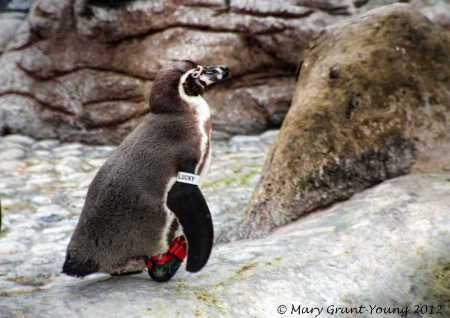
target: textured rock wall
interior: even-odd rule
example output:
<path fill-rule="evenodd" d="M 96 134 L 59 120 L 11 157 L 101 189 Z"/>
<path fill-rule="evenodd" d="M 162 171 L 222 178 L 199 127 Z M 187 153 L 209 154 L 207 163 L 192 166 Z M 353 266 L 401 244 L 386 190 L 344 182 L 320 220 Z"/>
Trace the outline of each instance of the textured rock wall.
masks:
<path fill-rule="evenodd" d="M 277 226 L 287 223 L 313 210 L 347 198 L 356 192 L 387 179 L 408 173 L 411 169 L 431 171 L 450 168 L 450 34 L 433 24 L 422 15 L 404 5 L 393 5 L 374 10 L 356 19 L 343 22 L 326 29 L 309 46 L 301 60 L 301 68 L 292 106 L 270 151 L 263 169 L 261 179 L 254 192 L 244 216 L 245 235 L 261 235 Z"/>
<path fill-rule="evenodd" d="M 298 56 L 307 41 L 316 30 L 341 18 L 331 14 L 337 5 L 341 14 L 352 9 L 351 2 L 312 8 L 296 5 L 294 1 L 285 1 L 282 6 L 271 1 L 234 3 L 227 9 L 222 1 L 133 1 L 125 5 L 111 7 L 90 5 L 85 1 L 61 1 L 39 0 L 32 7 L 26 23 L 21 28 L 0 62 L 0 128 L 4 133 L 17 132 L 41 138 L 55 138 L 93 143 L 117 143 L 132 129 L 148 111 L 147 99 L 155 75 L 165 60 L 189 58 L 203 64 L 226 64 L 232 70 L 234 79 L 206 96 L 212 106 L 216 130 L 232 133 L 259 131 L 269 126 L 280 124 L 288 107 L 293 91 L 293 75 Z"/>
<path fill-rule="evenodd" d="M 365 1 L 337 0 L 309 1 L 232 1 L 229 7 L 224 6 L 227 1 L 219 0 L 160 1 L 40 0 L 34 2 L 27 19 L 20 27 L 14 39 L 0 61 L 0 134 L 20 133 L 39 138 L 56 138 L 67 141 L 78 141 L 90 143 L 118 143 L 136 126 L 148 111 L 147 100 L 154 77 L 164 61 L 175 59 L 191 59 L 203 64 L 221 63 L 229 66 L 233 74 L 232 79 L 206 96 L 212 108 L 214 127 L 214 138 L 223 138 L 235 134 L 257 133 L 265 129 L 280 125 L 289 107 L 295 87 L 294 75 L 299 55 L 313 35 L 323 27 L 344 19 L 368 7 L 380 5 L 394 1 Z M 4 29 L 9 28 L 10 32 L 0 39 L 6 43 L 18 27 L 20 19 L 0 19 Z M 32 1 L 16 0 L 1 8 L 7 11 L 18 6 L 24 11 Z M 416 1 L 418 9 L 424 5 Z"/>

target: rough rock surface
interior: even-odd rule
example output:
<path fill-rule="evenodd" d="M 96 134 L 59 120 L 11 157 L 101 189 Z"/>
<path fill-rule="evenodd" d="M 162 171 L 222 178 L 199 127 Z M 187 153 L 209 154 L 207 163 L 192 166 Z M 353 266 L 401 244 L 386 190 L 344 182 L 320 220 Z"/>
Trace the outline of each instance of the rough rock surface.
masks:
<path fill-rule="evenodd" d="M 216 129 L 235 134 L 252 131 L 261 131 L 269 126 L 280 125 L 289 105 L 294 86 L 292 79 L 300 51 L 315 30 L 340 19 L 339 15 L 331 15 L 337 5 L 328 0 L 325 7 L 298 6 L 292 1 L 286 1 L 282 7 L 269 1 L 240 3 L 234 1 L 228 9 L 222 0 L 208 1 L 133 1 L 114 7 L 89 5 L 86 0 L 64 1 L 39 0 L 32 8 L 25 24 L 2 57 L 0 64 L 0 131 L 32 135 L 37 138 L 54 138 L 92 143 L 117 143 L 134 128 L 148 109 L 147 101 L 152 82 L 162 63 L 172 59 L 191 59 L 203 64 L 226 64 L 232 71 L 234 80 L 215 89 L 207 98 L 213 109 Z M 353 5 L 350 1 L 339 4 L 339 12 L 347 14 Z M 290 48 L 281 51 L 280 46 Z M 215 133 L 219 138 L 225 135 Z"/>
<path fill-rule="evenodd" d="M 450 168 L 450 38 L 447 32 L 433 24 L 422 15 L 404 5 L 393 5 L 373 10 L 358 18 L 340 23 L 326 29 L 310 44 L 301 61 L 301 67 L 293 104 L 271 149 L 264 165 L 261 179 L 254 192 L 244 216 L 244 233 L 251 236 L 265 233 L 276 227 L 298 218 L 303 214 L 336 201 L 346 199 L 356 192 L 387 179 L 406 174 L 412 170 L 431 171 Z"/>
<path fill-rule="evenodd" d="M 61 144 L 55 140 L 36 141 L 25 136 L 11 136 L 0 141 L 0 155 L 16 148 L 14 158 L 3 162 L 20 165 L 0 173 L 0 192 L 4 200 L 5 228 L 0 237 L 0 317 L 256 317 L 276 317 L 286 309 L 285 317 L 299 316 L 298 308 L 314 313 L 301 313 L 301 317 L 404 317 L 405 310 L 409 310 L 407 317 L 448 317 L 450 313 L 450 217 L 447 210 L 450 205 L 450 173 L 431 174 L 419 173 L 390 180 L 356 195 L 346 202 L 336 204 L 323 211 L 309 215 L 296 222 L 275 231 L 265 238 L 216 244 L 206 268 L 196 275 L 188 273 L 182 268 L 170 282 L 162 284 L 151 281 L 146 273 L 128 277 L 91 276 L 82 280 L 59 275 L 66 245 L 74 228 L 86 189 L 96 170 L 114 147 L 95 147 L 76 144 Z M 221 151 L 213 161 L 211 182 L 217 180 L 215 174 L 225 171 L 221 156 L 239 156 L 233 149 L 243 150 L 246 144 L 243 137 L 226 147 L 216 147 Z M 221 181 L 214 185 L 215 192 L 239 201 L 245 193 L 233 192 L 223 193 L 231 185 Z M 247 154 L 247 162 L 241 162 L 243 170 L 261 164 L 258 155 L 266 151 L 253 152 L 253 158 Z M 353 315 L 334 311 L 338 307 L 353 311 Z"/>
<path fill-rule="evenodd" d="M 232 79 L 213 90 L 206 96 L 212 107 L 215 140 L 238 134 L 258 133 L 265 129 L 280 126 L 289 107 L 295 87 L 294 75 L 299 55 L 313 35 L 323 27 L 349 17 L 368 7 L 378 6 L 393 1 L 363 1 L 339 0 L 304 1 L 234 1 L 226 8 L 224 0 L 156 1 L 114 1 L 84 0 L 40 0 L 35 2 L 25 23 L 21 24 L 19 31 L 0 61 L 0 134 L 21 133 L 41 139 L 49 138 L 90 143 L 118 143 L 135 127 L 148 110 L 147 99 L 155 75 L 163 62 L 172 59 L 193 59 L 202 64 L 219 63 L 229 66 L 233 74 Z M 0 47 L 16 31 L 20 19 L 8 13 L 0 24 L 12 32 L 3 32 L 0 38 Z M 34 1 L 4 1 L 8 4 L 0 9 L 25 8 Z M 88 3 L 125 3 L 110 7 Z"/>

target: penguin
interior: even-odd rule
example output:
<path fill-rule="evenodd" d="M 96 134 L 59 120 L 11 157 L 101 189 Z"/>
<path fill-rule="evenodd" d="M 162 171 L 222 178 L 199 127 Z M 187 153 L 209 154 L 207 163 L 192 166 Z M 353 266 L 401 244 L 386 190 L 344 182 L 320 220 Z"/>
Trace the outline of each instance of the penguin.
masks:
<path fill-rule="evenodd" d="M 187 251 L 180 258 L 187 254 L 186 271 L 197 272 L 204 267 L 210 255 L 213 243 L 213 224 L 208 206 L 199 187 L 207 174 L 211 159 L 210 137 L 212 124 L 209 106 L 202 95 L 209 86 L 226 78 L 230 72 L 226 66 L 218 65 L 203 67 L 189 60 L 170 62 L 158 72 L 154 81 L 149 98 L 150 111 L 143 120 L 123 141 L 99 170 L 90 185 L 80 217 L 67 247 L 62 273 L 70 276 L 81 277 L 96 273 L 105 273 L 113 275 L 142 272 L 147 267 L 153 274 L 160 272 L 160 268 L 155 272 L 150 270 L 153 265 L 163 265 L 165 260 L 172 258 L 175 249 L 187 247 Z M 181 262 L 178 260 L 169 276 L 160 278 L 164 281 L 171 278 Z M 174 239 L 179 230 L 183 232 L 183 236 Z M 157 280 L 158 275 L 148 274 Z"/>

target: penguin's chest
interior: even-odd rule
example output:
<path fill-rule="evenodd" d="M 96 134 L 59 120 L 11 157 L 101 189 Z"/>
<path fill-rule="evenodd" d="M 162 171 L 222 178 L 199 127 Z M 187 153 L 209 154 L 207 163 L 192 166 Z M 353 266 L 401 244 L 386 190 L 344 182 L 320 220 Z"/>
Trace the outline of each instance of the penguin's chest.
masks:
<path fill-rule="evenodd" d="M 203 165 L 201 166 L 198 165 L 199 169 L 200 178 L 200 182 L 199 186 L 201 186 L 206 178 L 207 174 L 208 174 L 211 162 L 211 149 L 210 144 L 204 157 L 202 161 L 203 161 Z"/>
<path fill-rule="evenodd" d="M 211 119 L 209 115 L 204 117 L 200 113 L 197 117 L 198 129 L 201 137 L 199 141 L 200 156 L 199 160 L 195 169 L 196 174 L 200 175 L 200 182 L 201 184 L 204 180 L 208 172 L 211 160 L 211 154 L 210 131 L 210 123 Z M 209 108 L 208 111 L 209 114 Z"/>
<path fill-rule="evenodd" d="M 211 117 L 209 105 L 207 103 L 201 96 L 192 96 L 184 95 L 183 98 L 194 111 L 194 119 L 197 131 L 200 137 L 198 141 L 198 147 L 200 156 L 197 164 L 195 170 L 195 174 L 200 175 L 200 184 L 203 182 L 208 172 L 211 161 L 211 145 L 210 141 L 211 127 Z"/>
<path fill-rule="evenodd" d="M 183 98 L 194 110 L 192 119 L 195 124 L 197 138 L 196 145 L 198 157 L 198 161 L 195 167 L 194 173 L 200 176 L 199 186 L 201 186 L 205 179 L 208 172 L 211 161 L 211 146 L 210 142 L 211 124 L 211 117 L 209 107 L 205 100 L 201 96 L 193 97 L 184 95 Z M 175 217 L 174 213 L 165 204 L 165 208 L 167 215 L 167 226 L 165 229 L 163 237 L 167 238 L 169 235 L 172 223 Z M 166 193 L 164 202 L 166 202 L 168 193 L 176 181 L 176 177 L 172 177 L 169 181 L 166 187 Z M 168 247 L 164 246 L 161 250 L 165 251 Z M 165 244 L 166 240 L 163 241 Z"/>

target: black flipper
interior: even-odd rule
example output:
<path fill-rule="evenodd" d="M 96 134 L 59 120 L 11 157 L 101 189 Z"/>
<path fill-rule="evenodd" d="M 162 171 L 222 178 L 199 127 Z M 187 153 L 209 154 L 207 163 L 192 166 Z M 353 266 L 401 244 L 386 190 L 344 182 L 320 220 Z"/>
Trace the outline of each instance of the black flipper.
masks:
<path fill-rule="evenodd" d="M 197 272 L 201 270 L 207 262 L 211 252 L 214 237 L 212 220 L 210 212 L 206 202 L 198 186 L 179 182 L 176 182 L 168 194 L 167 205 L 176 216 L 183 229 L 184 234 L 188 243 L 188 252 L 186 270 L 190 272 Z"/>

